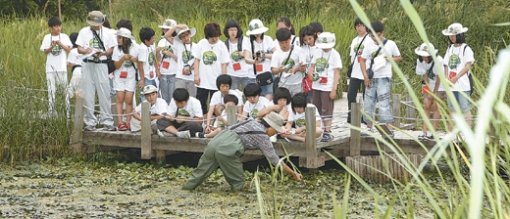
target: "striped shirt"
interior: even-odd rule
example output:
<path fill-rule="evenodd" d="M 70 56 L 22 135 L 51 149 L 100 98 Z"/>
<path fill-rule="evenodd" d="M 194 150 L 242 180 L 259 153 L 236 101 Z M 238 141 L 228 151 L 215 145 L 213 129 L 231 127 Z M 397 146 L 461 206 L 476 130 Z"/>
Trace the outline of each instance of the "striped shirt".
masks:
<path fill-rule="evenodd" d="M 263 124 L 252 119 L 235 124 L 229 128 L 231 130 L 238 134 L 245 149 L 248 150 L 253 150 L 260 149 L 264 155 L 272 164 L 276 166 L 279 162 L 279 158 L 275 151 L 272 143 L 269 137 L 265 132 L 266 129 Z"/>

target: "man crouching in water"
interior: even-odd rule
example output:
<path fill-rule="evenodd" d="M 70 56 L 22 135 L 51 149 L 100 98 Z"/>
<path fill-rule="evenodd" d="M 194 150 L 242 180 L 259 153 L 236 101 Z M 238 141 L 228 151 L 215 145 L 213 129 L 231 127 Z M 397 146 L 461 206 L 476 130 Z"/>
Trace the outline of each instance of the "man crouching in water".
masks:
<path fill-rule="evenodd" d="M 193 172 L 191 177 L 183 187 L 186 190 L 193 190 L 202 183 L 219 167 L 223 173 L 226 180 L 231 186 L 232 190 L 241 190 L 244 185 L 244 180 L 242 163 L 240 159 L 245 150 L 253 150 L 257 149 L 261 150 L 265 157 L 271 162 L 273 166 L 277 166 L 280 160 L 266 132 L 266 128 L 273 128 L 277 132 L 281 132 L 284 121 L 281 116 L 276 113 L 272 112 L 259 121 L 252 119 L 235 124 L 220 133 L 211 140 L 207 145 L 197 167 Z M 302 181 L 302 175 L 296 172 L 283 162 L 281 164 L 283 171 L 290 175 L 295 181 Z"/>

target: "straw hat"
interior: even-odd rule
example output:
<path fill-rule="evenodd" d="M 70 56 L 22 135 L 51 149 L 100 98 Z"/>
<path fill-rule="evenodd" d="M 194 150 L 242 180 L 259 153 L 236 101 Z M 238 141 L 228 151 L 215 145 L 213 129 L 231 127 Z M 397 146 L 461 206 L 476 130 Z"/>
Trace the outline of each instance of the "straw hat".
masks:
<path fill-rule="evenodd" d="M 433 45 L 429 43 L 430 44 L 424 43 L 423 42 L 420 46 L 415 49 L 415 53 L 420 56 L 431 56 L 430 52 L 428 51 L 435 51 L 435 53 L 439 52 L 437 51 L 439 50 L 435 49 Z"/>
<path fill-rule="evenodd" d="M 193 27 L 189 28 L 180 29 L 177 31 L 177 35 L 176 35 L 178 39 L 180 36 L 180 35 L 188 31 L 190 32 L 190 37 L 193 37 L 196 33 L 196 28 Z"/>
<path fill-rule="evenodd" d="M 268 32 L 268 28 L 264 26 L 264 25 L 260 19 L 254 19 L 250 21 L 248 28 L 247 35 L 253 35 L 265 33 L 267 30 Z"/>
<path fill-rule="evenodd" d="M 101 26 L 105 21 L 105 15 L 100 11 L 90 11 L 88 15 L 86 21 L 89 25 L 94 26 Z"/>
<path fill-rule="evenodd" d="M 126 28 L 123 28 L 123 27 L 116 31 L 118 32 L 114 33 L 118 36 L 120 36 L 131 39 L 131 40 L 135 40 L 135 39 L 132 35 L 130 30 Z"/>
<path fill-rule="evenodd" d="M 335 46 L 336 42 L 336 38 L 334 34 L 329 32 L 324 32 L 320 34 L 319 33 L 316 43 L 316 45 L 318 48 L 325 49 L 333 48 Z"/>
<path fill-rule="evenodd" d="M 458 23 L 452 23 L 454 24 L 449 25 L 447 29 L 442 30 L 442 34 L 446 36 L 450 36 L 459 34 L 464 33 L 468 31 L 468 29 L 467 27 L 463 27 L 462 24 Z"/>
<path fill-rule="evenodd" d="M 153 85 L 146 85 L 143 89 L 143 93 L 144 95 L 153 93 L 158 92 L 158 89 Z"/>
<path fill-rule="evenodd" d="M 163 24 L 159 26 L 159 28 L 164 29 L 169 29 L 174 27 L 178 24 L 177 23 L 175 20 L 171 19 L 166 19 L 163 23 Z"/>
<path fill-rule="evenodd" d="M 281 132 L 282 130 L 282 126 L 284 125 L 284 121 L 283 119 L 278 113 L 274 112 L 270 112 L 270 113 L 263 117 L 263 120 L 268 123 L 271 127 L 272 128 L 276 130 L 277 132 Z"/>

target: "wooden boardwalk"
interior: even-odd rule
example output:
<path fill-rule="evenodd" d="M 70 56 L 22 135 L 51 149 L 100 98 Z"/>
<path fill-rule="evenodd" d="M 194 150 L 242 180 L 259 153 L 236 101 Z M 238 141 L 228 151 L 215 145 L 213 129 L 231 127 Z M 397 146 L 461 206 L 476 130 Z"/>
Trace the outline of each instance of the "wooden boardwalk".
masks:
<path fill-rule="evenodd" d="M 141 159 L 164 159 L 169 152 L 191 152 L 202 153 L 207 143 L 210 139 L 201 139 L 197 138 L 185 139 L 173 137 L 162 137 L 152 134 L 150 127 L 150 121 L 142 121 L 142 132 L 132 133 L 128 131 L 82 131 L 83 123 L 83 114 L 81 104 L 81 100 L 77 100 L 77 105 L 74 119 L 76 121 L 71 139 L 71 144 L 76 151 L 89 151 L 93 149 L 104 147 L 125 148 L 137 148 L 141 149 Z M 308 141 L 305 143 L 281 139 L 274 143 L 277 153 L 281 156 L 289 155 L 295 157 L 299 157 L 299 166 L 309 168 L 317 168 L 323 166 L 325 161 L 332 159 L 323 151 L 326 151 L 338 157 L 357 156 L 365 154 L 372 154 L 378 151 L 375 138 L 369 137 L 359 137 L 359 132 L 353 131 L 354 135 L 351 135 L 351 127 L 346 121 L 348 109 L 346 95 L 335 102 L 335 106 L 332 125 L 332 134 L 335 138 L 329 142 L 322 142 Z M 435 144 L 431 141 L 419 142 L 417 137 L 422 131 L 406 131 L 396 131 L 393 139 L 401 148 L 405 152 L 411 154 L 424 154 L 425 151 L 421 145 L 424 145 L 429 148 Z M 251 158 L 261 158 L 262 153 L 257 150 L 249 150 L 245 152 L 245 156 Z M 141 110 L 148 115 L 148 104 L 141 108 L 146 108 L 146 111 Z M 397 125 L 401 127 L 407 127 L 398 121 Z M 316 112 L 307 108 L 307 116 L 309 112 Z M 309 121 L 314 120 L 314 117 L 308 116 Z M 394 101 L 400 106 L 400 101 Z M 142 115 L 142 118 L 148 118 L 148 116 Z M 397 107 L 393 107 L 400 112 Z M 379 146 L 384 147 L 381 143 Z"/>

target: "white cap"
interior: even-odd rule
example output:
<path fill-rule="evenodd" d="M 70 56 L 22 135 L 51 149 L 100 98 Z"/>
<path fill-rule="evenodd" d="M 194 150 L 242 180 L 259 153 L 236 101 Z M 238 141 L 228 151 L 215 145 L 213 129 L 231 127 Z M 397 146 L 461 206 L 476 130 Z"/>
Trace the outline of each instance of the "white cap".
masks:
<path fill-rule="evenodd" d="M 463 27 L 462 24 L 458 23 L 454 23 L 450 25 L 449 25 L 447 29 L 442 30 L 442 34 L 446 36 L 450 36 L 455 35 L 462 33 L 464 33 L 468 31 L 468 29 L 467 27 Z"/>
<path fill-rule="evenodd" d="M 153 85 L 146 85 L 143 89 L 143 94 L 146 95 L 144 94 L 149 94 L 153 93 L 158 92 L 158 89 Z"/>
<path fill-rule="evenodd" d="M 169 29 L 176 26 L 177 24 L 177 22 L 175 20 L 171 19 L 166 19 L 162 25 L 159 25 L 159 28 L 164 29 Z"/>
<path fill-rule="evenodd" d="M 178 34 L 176 34 L 177 38 L 179 38 L 181 34 L 182 34 L 188 31 L 190 32 L 190 37 L 193 37 L 196 33 L 196 28 L 192 27 L 190 28 L 179 29 L 176 33 Z"/>
<path fill-rule="evenodd" d="M 434 46 L 432 44 L 422 43 L 420 46 L 415 49 L 415 53 L 420 56 L 431 56 L 431 51 L 435 51 L 436 54 L 438 50 L 434 48 Z"/>
<path fill-rule="evenodd" d="M 118 30 L 117 29 L 116 35 L 119 36 L 125 37 L 131 39 L 131 40 L 135 40 L 135 39 L 132 35 L 130 30 L 126 28 L 122 27 Z"/>
<path fill-rule="evenodd" d="M 316 41 L 316 45 L 318 48 L 325 49 L 333 48 L 335 46 L 336 42 L 336 37 L 333 33 L 329 32 L 324 32 L 319 34 L 317 39 Z"/>
<path fill-rule="evenodd" d="M 265 33 L 267 30 L 268 32 L 268 28 L 264 26 L 264 25 L 260 19 L 252 19 L 249 23 L 247 34 L 248 35 L 253 35 Z"/>

